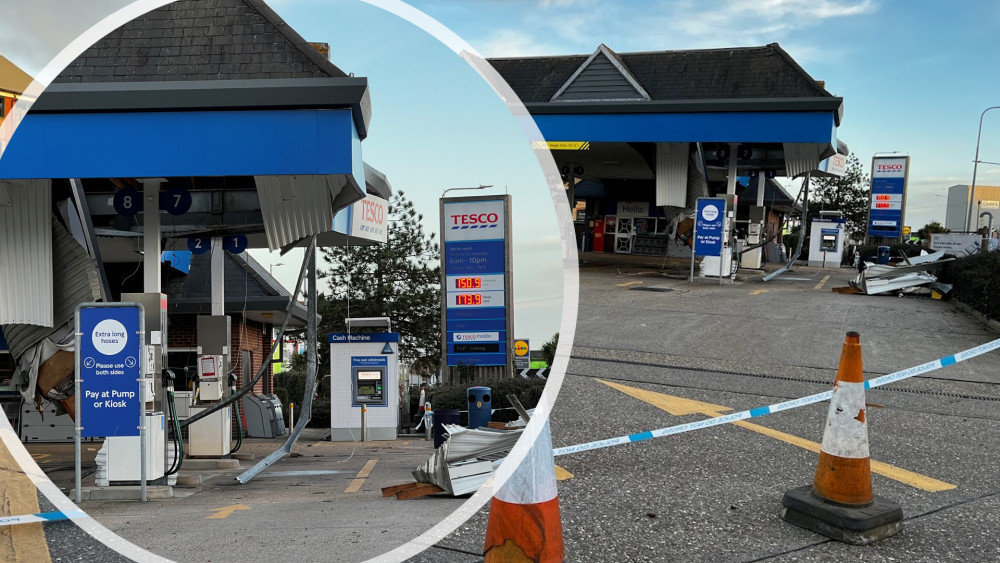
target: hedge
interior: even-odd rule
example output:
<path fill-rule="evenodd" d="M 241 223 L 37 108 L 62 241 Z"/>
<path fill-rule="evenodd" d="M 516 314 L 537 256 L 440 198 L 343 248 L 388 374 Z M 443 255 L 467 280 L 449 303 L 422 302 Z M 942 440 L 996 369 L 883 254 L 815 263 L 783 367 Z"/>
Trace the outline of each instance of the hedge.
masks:
<path fill-rule="evenodd" d="M 525 409 L 535 408 L 547 381 L 540 378 L 527 379 L 519 377 L 514 378 L 492 379 L 474 384 L 439 385 L 426 390 L 426 400 L 430 401 L 434 410 L 443 409 L 468 410 L 468 388 L 475 386 L 485 386 L 491 389 L 491 403 L 493 409 L 502 409 L 493 414 L 493 421 L 504 422 L 516 420 L 518 416 L 515 411 L 507 408 L 511 406 L 507 399 L 507 395 L 515 395 Z M 420 390 L 416 385 L 410 389 L 410 413 L 417 413 Z M 467 420 L 467 415 L 462 413 L 463 425 Z"/>
<path fill-rule="evenodd" d="M 939 281 L 954 285 L 948 297 L 962 302 L 992 319 L 1000 321 L 1000 250 L 986 253 L 978 253 L 960 258 L 945 265 L 940 274 Z"/>

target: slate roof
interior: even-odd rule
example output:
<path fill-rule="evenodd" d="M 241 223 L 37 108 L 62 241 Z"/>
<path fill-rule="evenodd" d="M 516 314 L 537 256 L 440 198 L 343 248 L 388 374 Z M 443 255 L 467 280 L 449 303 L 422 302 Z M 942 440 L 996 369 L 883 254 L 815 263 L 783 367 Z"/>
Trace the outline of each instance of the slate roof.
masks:
<path fill-rule="evenodd" d="M 291 298 L 290 293 L 260 264 L 246 253 L 235 255 L 224 252 L 224 301 L 226 314 L 233 314 L 248 311 L 283 311 Z M 172 274 L 164 282 L 163 292 L 169 296 L 168 302 L 172 313 L 209 312 L 211 300 L 211 252 L 191 255 L 190 274 Z M 305 309 L 297 302 L 292 309 L 292 317 L 305 319 Z"/>
<path fill-rule="evenodd" d="M 261 0 L 180 0 L 150 12 L 118 28 L 86 50 L 57 77 L 54 82 L 133 82 L 343 77 L 347 75 L 319 53 Z"/>
<path fill-rule="evenodd" d="M 833 97 L 810 76 L 775 42 L 764 46 L 738 48 L 627 53 L 614 53 L 618 59 L 633 75 L 654 100 L 673 100 L 824 97 Z M 587 59 L 590 55 L 497 58 L 487 59 L 525 104 L 547 102 Z"/>

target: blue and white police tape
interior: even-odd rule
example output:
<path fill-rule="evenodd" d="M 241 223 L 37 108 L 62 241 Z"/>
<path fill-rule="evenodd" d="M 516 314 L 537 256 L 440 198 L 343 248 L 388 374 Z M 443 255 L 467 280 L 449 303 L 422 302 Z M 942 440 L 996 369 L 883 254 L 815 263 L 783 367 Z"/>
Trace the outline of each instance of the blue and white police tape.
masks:
<path fill-rule="evenodd" d="M 557 448 L 553 449 L 553 455 L 558 456 L 648 440 L 654 438 L 682 433 L 694 430 L 722 425 L 741 420 L 745 420 L 828 400 L 832 397 L 832 390 L 771 405 L 725 415 L 695 422 L 682 424 L 670 427 L 571 446 Z M 865 381 L 865 388 L 870 389 L 926 373 L 961 362 L 1000 348 L 1000 338 L 988 343 L 920 365 Z"/>
<path fill-rule="evenodd" d="M 0 526 L 4 526 L 43 522 L 50 522 L 78 518 L 87 517 L 87 514 L 81 510 L 75 510 L 63 512 L 58 511 L 14 516 L 0 516 Z"/>

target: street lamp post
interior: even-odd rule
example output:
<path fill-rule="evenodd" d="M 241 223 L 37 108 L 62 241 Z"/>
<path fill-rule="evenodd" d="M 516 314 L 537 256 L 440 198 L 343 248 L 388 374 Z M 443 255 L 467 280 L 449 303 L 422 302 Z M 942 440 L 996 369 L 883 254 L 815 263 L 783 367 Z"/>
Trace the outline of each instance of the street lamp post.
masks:
<path fill-rule="evenodd" d="M 979 155 L 982 127 L 983 121 L 986 113 L 991 110 L 996 109 L 1000 109 L 1000 106 L 992 106 L 987 108 L 982 112 L 979 123 L 973 173 L 968 199 L 968 212 L 965 231 L 971 231 L 971 223 L 973 214 L 972 203 L 975 191 L 977 169 L 979 161 Z"/>

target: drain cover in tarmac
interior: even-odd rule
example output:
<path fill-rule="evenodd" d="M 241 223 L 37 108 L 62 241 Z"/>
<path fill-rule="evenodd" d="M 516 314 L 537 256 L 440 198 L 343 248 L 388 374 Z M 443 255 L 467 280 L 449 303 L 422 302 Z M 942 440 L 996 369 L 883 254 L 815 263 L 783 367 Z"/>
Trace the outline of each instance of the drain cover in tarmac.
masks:
<path fill-rule="evenodd" d="M 639 286 L 628 288 L 631 290 L 639 291 L 662 292 L 668 292 L 673 291 L 673 288 L 665 286 Z"/>

